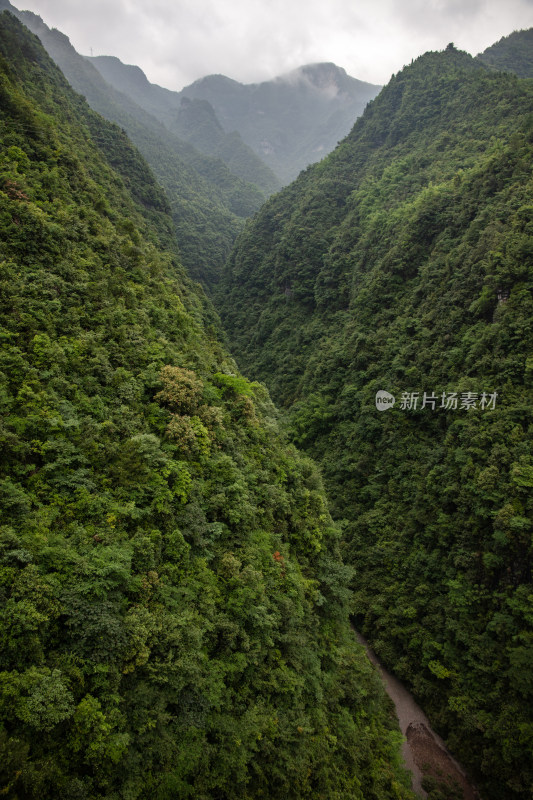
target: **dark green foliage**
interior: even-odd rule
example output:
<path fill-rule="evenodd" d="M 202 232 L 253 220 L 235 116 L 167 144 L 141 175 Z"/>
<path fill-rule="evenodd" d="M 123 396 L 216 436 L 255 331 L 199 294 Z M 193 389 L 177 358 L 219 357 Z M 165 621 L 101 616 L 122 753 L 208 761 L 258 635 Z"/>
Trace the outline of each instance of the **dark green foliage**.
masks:
<path fill-rule="evenodd" d="M 317 468 L 284 441 L 265 389 L 242 378 L 217 340 L 216 317 L 198 287 L 188 279 L 178 260 L 165 199 L 141 158 L 119 129 L 97 116 L 71 88 L 36 40 L 8 13 L 0 15 L 0 653 L 0 794 L 11 800 L 131 800 L 212 799 L 407 800 L 406 778 L 398 764 L 399 735 L 375 673 L 354 641 L 347 623 L 349 570 L 340 562 L 338 531 L 331 523 Z"/>
<path fill-rule="evenodd" d="M 484 64 L 495 69 L 514 73 L 523 78 L 533 78 L 533 28 L 525 30 L 516 31 L 502 39 L 477 56 Z"/>
<path fill-rule="evenodd" d="M 492 71 L 451 46 L 444 53 L 428 53 L 393 78 L 334 153 L 269 202 L 247 226 L 229 262 L 219 301 L 236 357 L 249 374 L 267 383 L 274 397 L 290 409 L 294 440 L 321 462 L 336 517 L 343 519 L 345 558 L 355 567 L 353 612 L 358 624 L 384 662 L 411 686 L 462 762 L 476 775 L 487 799 L 529 798 L 533 789 L 532 643 L 533 639 L 533 589 L 531 573 L 532 496 L 533 240 L 531 81 Z M 442 392 L 477 393 L 477 409 L 440 409 Z M 377 390 L 387 390 L 397 397 L 395 408 L 380 414 L 374 405 Z M 402 392 L 419 393 L 417 410 L 401 409 Z M 479 408 L 481 393 L 498 392 L 495 410 Z M 436 408 L 421 408 L 424 392 L 437 394 Z"/>

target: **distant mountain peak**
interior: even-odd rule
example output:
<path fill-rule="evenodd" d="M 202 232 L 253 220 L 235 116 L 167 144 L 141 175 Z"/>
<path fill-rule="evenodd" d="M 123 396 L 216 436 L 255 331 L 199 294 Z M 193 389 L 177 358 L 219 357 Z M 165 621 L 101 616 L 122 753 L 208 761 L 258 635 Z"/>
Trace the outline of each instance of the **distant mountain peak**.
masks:
<path fill-rule="evenodd" d="M 130 87 L 139 90 L 145 91 L 149 90 L 152 85 L 141 68 L 136 65 L 125 64 L 118 58 L 114 56 L 104 55 L 91 57 L 85 56 L 85 58 L 95 65 L 104 78 L 114 84 L 113 77 L 120 75 L 123 84 Z"/>
<path fill-rule="evenodd" d="M 193 87 L 201 87 L 203 88 L 208 87 L 212 89 L 219 87 L 226 88 L 232 86 L 241 86 L 242 84 L 237 81 L 217 72 L 216 74 L 210 74 L 194 81 L 188 88 Z"/>
<path fill-rule="evenodd" d="M 275 79 L 278 83 L 287 83 L 294 86 L 303 85 L 324 94 L 330 99 L 335 98 L 343 88 L 348 76 L 345 70 L 330 62 L 308 64 L 297 68 Z"/>
<path fill-rule="evenodd" d="M 277 80 L 286 81 L 304 81 L 309 82 L 321 88 L 324 82 L 330 82 L 333 80 L 338 80 L 339 76 L 347 76 L 346 71 L 341 67 L 339 67 L 332 62 L 318 62 L 300 66 L 278 77 Z"/>
<path fill-rule="evenodd" d="M 320 62 L 305 65 L 272 79 L 254 83 L 243 84 L 222 75 L 209 75 L 184 88 L 181 95 L 207 100 L 213 108 L 225 131 L 238 130 L 243 139 L 284 182 L 288 182 L 310 163 L 330 152 L 339 140 L 348 134 L 356 119 L 363 111 L 367 103 L 377 95 L 381 87 L 352 78 L 343 68 L 331 62 Z"/>

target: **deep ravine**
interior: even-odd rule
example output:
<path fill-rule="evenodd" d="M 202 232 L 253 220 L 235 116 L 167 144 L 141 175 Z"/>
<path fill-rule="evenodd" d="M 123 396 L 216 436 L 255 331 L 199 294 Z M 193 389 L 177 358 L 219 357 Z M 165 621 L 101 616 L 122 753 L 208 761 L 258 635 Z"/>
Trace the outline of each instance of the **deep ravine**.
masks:
<path fill-rule="evenodd" d="M 382 679 L 386 691 L 393 702 L 401 731 L 404 738 L 402 753 L 405 765 L 412 772 L 412 787 L 414 792 L 422 797 L 428 797 L 427 793 L 422 787 L 423 778 L 434 779 L 453 788 L 456 793 L 452 796 L 468 800 L 481 800 L 478 790 L 470 780 L 461 766 L 447 749 L 443 740 L 432 730 L 430 722 L 411 694 L 397 678 L 385 669 L 362 635 L 354 630 L 357 639 L 364 647 L 369 659 L 377 669 Z"/>

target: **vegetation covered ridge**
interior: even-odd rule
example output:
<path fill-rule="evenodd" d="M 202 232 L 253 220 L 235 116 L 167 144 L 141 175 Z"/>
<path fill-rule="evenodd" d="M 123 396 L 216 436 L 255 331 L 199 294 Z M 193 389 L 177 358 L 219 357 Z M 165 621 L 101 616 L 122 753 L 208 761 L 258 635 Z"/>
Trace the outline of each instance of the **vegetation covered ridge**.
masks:
<path fill-rule="evenodd" d="M 263 192 L 270 194 L 280 188 L 280 181 L 268 166 L 243 141 L 239 133 L 235 129 L 232 133 L 225 132 L 211 104 L 204 100 L 192 100 L 178 93 L 150 83 L 139 67 L 123 64 L 118 58 L 110 56 L 85 57 L 95 66 L 109 84 L 130 97 L 137 104 L 164 123 L 166 127 L 207 155 L 218 157 L 231 169 L 233 173 L 247 182 L 254 184 Z"/>
<path fill-rule="evenodd" d="M 516 31 L 504 37 L 476 57 L 493 69 L 512 72 L 523 78 L 533 78 L 533 28 Z"/>
<path fill-rule="evenodd" d="M 71 88 L 37 41 L 11 14 L 0 14 L 0 605 L 0 793 L 11 800 L 228 799 L 409 800 L 408 780 L 399 764 L 399 735 L 379 681 L 350 634 L 347 617 L 349 571 L 339 557 L 338 531 L 331 521 L 316 466 L 284 440 L 266 390 L 242 377 L 218 340 L 216 315 L 179 263 L 167 202 L 142 158 L 119 129 L 96 115 Z"/>
<path fill-rule="evenodd" d="M 39 37 L 44 47 L 75 90 L 84 96 L 94 111 L 123 128 L 149 164 L 157 179 L 164 188 L 170 204 L 173 220 L 179 237 L 182 262 L 191 276 L 208 287 L 218 281 L 221 269 L 230 252 L 237 234 L 241 230 L 244 220 L 261 206 L 266 196 L 258 187 L 238 177 L 219 159 L 207 156 L 172 132 L 160 121 L 125 94 L 107 83 L 94 66 L 77 53 L 66 36 L 56 29 L 50 29 L 39 16 L 27 11 L 19 11 L 7 0 L 0 0 L 0 10 L 8 9 Z"/>
<path fill-rule="evenodd" d="M 275 400 L 289 408 L 295 441 L 320 462 L 335 516 L 343 523 L 343 555 L 355 569 L 353 611 L 358 625 L 385 663 L 410 686 L 459 759 L 475 773 L 485 797 L 506 800 L 530 797 L 533 785 L 533 590 L 531 573 L 533 352 L 532 81 L 495 71 L 450 45 L 443 53 L 427 53 L 393 77 L 333 153 L 268 202 L 244 230 L 228 263 L 219 305 L 237 361 L 252 376 L 267 383 Z M 397 399 L 383 414 L 376 406 L 376 394 L 383 391 Z"/>

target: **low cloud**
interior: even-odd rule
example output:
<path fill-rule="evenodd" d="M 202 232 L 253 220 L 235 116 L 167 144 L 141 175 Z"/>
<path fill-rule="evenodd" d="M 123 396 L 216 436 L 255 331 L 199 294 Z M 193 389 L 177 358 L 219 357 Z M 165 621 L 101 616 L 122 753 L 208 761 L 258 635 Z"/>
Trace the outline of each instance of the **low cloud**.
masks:
<path fill-rule="evenodd" d="M 123 61 L 141 66 L 151 80 L 175 90 L 209 73 L 222 73 L 239 81 L 251 82 L 274 77 L 307 63 L 333 61 L 355 77 L 375 83 L 386 83 L 391 74 L 428 49 L 443 49 L 449 41 L 475 55 L 514 29 L 531 27 L 533 23 L 533 0 L 459 0 L 361 0 L 356 5 L 350 0 L 275 0 L 238 0 L 150 0 L 112 0 L 24 0 L 23 5 L 41 16 L 48 25 L 56 27 L 68 35 L 76 49 L 85 54 L 116 55 Z"/>

